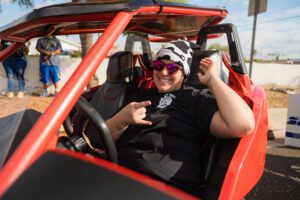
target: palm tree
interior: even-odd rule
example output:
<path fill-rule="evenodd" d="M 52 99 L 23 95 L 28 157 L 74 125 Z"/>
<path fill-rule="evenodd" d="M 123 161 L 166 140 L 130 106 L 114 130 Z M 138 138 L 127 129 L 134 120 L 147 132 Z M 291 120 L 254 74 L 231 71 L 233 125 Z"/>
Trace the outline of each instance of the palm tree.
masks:
<path fill-rule="evenodd" d="M 81 57 L 84 58 L 85 56 L 89 51 L 93 45 L 93 34 L 80 34 L 80 38 L 82 49 L 81 53 Z M 99 81 L 99 79 L 96 73 L 95 73 L 91 79 L 87 86 L 87 88 L 90 88 L 98 85 Z"/>
<path fill-rule="evenodd" d="M 210 50 L 214 50 L 223 51 L 229 52 L 229 47 L 225 45 L 222 45 L 218 43 L 215 43 L 211 45 L 211 47 L 210 45 L 208 49 Z"/>
<path fill-rule="evenodd" d="M 81 53 L 81 57 L 84 58 L 85 56 L 89 51 L 93 45 L 93 34 L 80 34 L 80 38 L 82 49 Z M 96 73 L 95 73 L 90 81 L 87 86 L 89 88 L 93 87 L 98 85 L 98 77 Z M 81 0 L 72 0 L 72 2 L 78 2 Z M 90 0 L 86 0 L 87 2 Z"/>
<path fill-rule="evenodd" d="M 19 5 L 21 7 L 28 8 L 32 8 L 34 4 L 33 1 L 34 0 L 11 0 L 10 3 Z M 1 11 L 1 6 L 2 0 L 0 0 L 0 13 Z"/>

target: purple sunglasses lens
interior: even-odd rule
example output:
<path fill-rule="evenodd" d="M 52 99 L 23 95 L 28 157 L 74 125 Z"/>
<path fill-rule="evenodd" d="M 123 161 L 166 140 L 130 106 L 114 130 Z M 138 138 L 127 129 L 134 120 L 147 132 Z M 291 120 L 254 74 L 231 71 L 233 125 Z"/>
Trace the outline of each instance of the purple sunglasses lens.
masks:
<path fill-rule="evenodd" d="M 167 66 L 168 73 L 171 74 L 177 72 L 179 67 L 175 64 L 172 63 L 170 64 L 165 65 Z"/>
<path fill-rule="evenodd" d="M 154 70 L 158 71 L 162 71 L 165 65 L 164 62 L 157 60 L 159 61 L 153 61 L 153 66 Z"/>
<path fill-rule="evenodd" d="M 153 66 L 154 70 L 158 71 L 162 71 L 165 66 L 166 66 L 169 74 L 172 74 L 178 71 L 179 67 L 175 64 L 174 63 L 166 64 L 162 61 L 158 60 L 157 61 L 153 61 Z"/>

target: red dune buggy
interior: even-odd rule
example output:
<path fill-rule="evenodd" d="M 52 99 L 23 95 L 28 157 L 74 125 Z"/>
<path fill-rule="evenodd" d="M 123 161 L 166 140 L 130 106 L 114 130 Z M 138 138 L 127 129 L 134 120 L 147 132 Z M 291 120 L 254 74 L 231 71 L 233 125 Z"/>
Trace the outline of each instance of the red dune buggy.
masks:
<path fill-rule="evenodd" d="M 147 0 L 109 1 L 100 0 L 92 1 L 60 4 L 37 9 L 0 29 L 0 38 L 14 42 L 14 44 L 0 53 L 1 61 L 30 39 L 47 35 L 65 35 L 91 33 L 97 33 L 101 35 L 45 112 L 40 114 L 32 110 L 26 111 L 17 127 L 10 116 L 1 119 L 0 127 L 13 142 L 7 143 L 8 139 L 1 139 L 0 199 L 140 199 L 242 199 L 255 185 L 262 175 L 265 163 L 268 121 L 266 96 L 263 89 L 253 84 L 247 73 L 236 29 L 233 24 L 219 24 L 228 14 L 226 9 L 201 7 L 186 4 Z M 215 56 L 221 66 L 219 72 L 222 79 L 248 103 L 254 113 L 256 125 L 252 134 L 240 139 L 226 139 L 209 138 L 201 148 L 205 164 L 199 185 L 204 195 L 197 197 L 118 165 L 115 145 L 105 124 L 105 120 L 118 110 L 128 94 L 138 88 L 147 89 L 155 86 L 151 79 L 151 62 L 154 49 L 161 43 L 183 38 L 195 43 L 191 75 L 188 80 L 189 85 L 207 90 L 198 83 L 196 75 L 197 65 L 202 58 L 208 56 Z M 103 84 L 88 91 L 84 90 L 90 79 L 104 60 L 108 60 L 106 80 Z M 206 42 L 225 35 L 229 51 L 209 50 Z M 108 53 L 119 37 L 125 44 L 125 49 L 112 55 Z M 83 133 L 87 123 L 93 124 L 93 133 Z M 134 49 L 137 43 L 141 45 L 138 53 Z M 98 149 L 97 141 L 102 141 L 102 149 Z M 57 133 L 64 127 L 65 135 Z M 5 128 L 10 123 L 14 128 Z"/>

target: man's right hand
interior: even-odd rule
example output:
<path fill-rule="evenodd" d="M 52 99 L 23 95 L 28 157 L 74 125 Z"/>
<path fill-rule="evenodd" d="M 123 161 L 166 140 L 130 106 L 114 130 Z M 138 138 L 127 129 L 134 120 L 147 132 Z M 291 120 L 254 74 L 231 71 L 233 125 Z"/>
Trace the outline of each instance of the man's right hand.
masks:
<path fill-rule="evenodd" d="M 152 125 L 151 121 L 144 120 L 146 116 L 146 108 L 144 107 L 151 105 L 151 101 L 145 101 L 141 102 L 134 102 L 130 103 L 127 105 L 111 118 L 106 121 L 108 127 L 111 132 L 112 136 L 115 141 L 119 139 L 119 138 L 128 127 L 130 125 Z"/>
<path fill-rule="evenodd" d="M 145 101 L 141 102 L 134 102 L 130 103 L 126 106 L 118 113 L 117 114 L 123 125 L 152 125 L 152 122 L 150 121 L 144 120 L 146 116 L 146 108 L 144 107 L 151 105 L 151 101 Z"/>

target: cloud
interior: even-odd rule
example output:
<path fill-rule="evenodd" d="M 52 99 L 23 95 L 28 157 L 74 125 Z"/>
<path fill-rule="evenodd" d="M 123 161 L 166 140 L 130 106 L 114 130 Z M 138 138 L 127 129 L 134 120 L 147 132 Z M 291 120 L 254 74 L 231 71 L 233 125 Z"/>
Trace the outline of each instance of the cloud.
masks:
<path fill-rule="evenodd" d="M 294 8 L 271 10 L 268 12 L 258 15 L 257 22 L 255 44 L 255 48 L 257 51 L 257 57 L 266 58 L 268 54 L 277 52 L 287 58 L 300 58 L 300 41 L 298 35 L 300 35 L 299 22 L 300 14 L 300 7 L 294 7 Z M 244 13 L 240 12 L 228 17 L 228 21 L 234 24 L 236 24 L 238 31 L 242 47 L 245 57 L 249 58 L 252 39 L 253 17 L 247 17 L 244 10 Z"/>
<path fill-rule="evenodd" d="M 270 23 L 258 24 L 257 26 L 255 44 L 255 48 L 258 53 L 257 57 L 266 57 L 268 54 L 277 52 L 286 57 L 293 58 L 299 58 L 300 46 L 300 42 L 297 36 L 300 35 L 299 23 L 296 19 L 291 21 L 286 21 L 283 23 Z M 250 53 L 251 44 L 252 38 L 252 26 L 251 29 L 245 29 L 247 30 L 240 29 L 239 32 L 242 47 L 246 57 L 249 57 Z"/>
<path fill-rule="evenodd" d="M 36 2 L 34 6 L 35 8 L 39 8 L 55 4 L 63 3 L 72 1 L 70 0 L 71 1 L 65 0 L 42 0 L 44 1 L 39 1 L 36 5 Z"/>
<path fill-rule="evenodd" d="M 271 53 L 278 52 L 287 56 L 293 58 L 300 57 L 299 52 L 300 54 L 300 45 L 299 38 L 296 36 L 300 35 L 300 31 L 298 27 L 299 23 L 295 20 L 291 21 L 282 23 L 276 23 L 264 24 L 264 26 L 258 26 L 260 27 L 259 32 L 257 35 L 257 48 L 259 48 L 262 53 L 266 54 Z"/>
<path fill-rule="evenodd" d="M 240 3 L 244 5 L 248 5 L 249 1 L 250 0 L 229 0 L 229 3 Z"/>
<path fill-rule="evenodd" d="M 300 22 L 300 4 L 292 1 L 273 0 L 269 0 L 267 11 L 258 15 L 255 42 L 255 48 L 258 52 L 257 57 L 265 58 L 267 54 L 279 52 L 279 53 L 291 58 L 300 58 Z M 200 4 L 207 5 L 213 5 L 225 6 L 229 12 L 228 15 L 222 23 L 231 23 L 236 25 L 238 32 L 241 44 L 245 57 L 249 58 L 252 40 L 253 16 L 248 18 L 248 8 L 249 0 L 218 0 L 214 1 L 208 0 L 203 0 Z M 196 0 L 192 1 L 196 3 Z"/>

